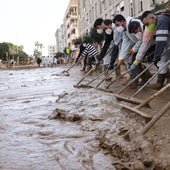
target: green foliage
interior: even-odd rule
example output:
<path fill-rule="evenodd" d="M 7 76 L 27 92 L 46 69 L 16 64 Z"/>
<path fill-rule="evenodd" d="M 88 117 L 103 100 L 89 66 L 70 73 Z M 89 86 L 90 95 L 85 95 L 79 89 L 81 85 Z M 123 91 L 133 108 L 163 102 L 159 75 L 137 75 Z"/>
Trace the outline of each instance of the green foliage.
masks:
<path fill-rule="evenodd" d="M 93 43 L 93 40 L 90 34 L 87 34 L 83 35 L 83 39 L 82 37 L 83 41 L 85 40 L 89 42 L 89 43 Z"/>
<path fill-rule="evenodd" d="M 41 53 L 38 49 L 34 49 L 34 53 L 33 54 L 36 58 L 41 57 Z"/>
<path fill-rule="evenodd" d="M 64 57 L 64 53 L 62 52 L 57 52 L 55 56 L 55 58 L 58 58 L 56 59 L 63 57 Z"/>
<path fill-rule="evenodd" d="M 79 42 L 82 43 L 83 41 L 82 37 L 80 37 L 76 39 L 75 42 Z"/>
<path fill-rule="evenodd" d="M 90 32 L 91 33 L 87 33 L 78 39 L 75 41 L 77 41 L 81 42 L 85 40 L 89 42 L 90 43 L 96 43 L 101 44 L 101 43 L 104 39 L 104 34 L 98 34 L 96 30 L 97 29 L 92 28 Z"/>
<path fill-rule="evenodd" d="M 166 5 L 169 3 L 170 3 L 170 0 L 168 2 L 160 4 L 159 3 L 155 4 L 155 8 L 154 8 L 153 12 L 158 12 L 156 11 L 164 10 Z"/>
<path fill-rule="evenodd" d="M 104 34 L 98 34 L 96 30 L 97 29 L 92 28 L 90 32 L 90 35 L 93 40 L 93 42 L 95 42 L 99 44 L 101 44 L 101 42 L 102 42 L 104 38 Z"/>
<path fill-rule="evenodd" d="M 23 46 L 18 46 L 13 44 L 9 42 L 2 42 L 4 43 L 0 43 L 0 59 L 3 61 L 7 61 L 9 59 L 13 59 L 14 57 L 14 60 L 17 60 L 18 55 L 20 58 L 20 62 L 21 60 L 26 61 L 28 56 L 23 50 Z M 8 59 L 6 55 L 6 54 L 8 54 Z"/>

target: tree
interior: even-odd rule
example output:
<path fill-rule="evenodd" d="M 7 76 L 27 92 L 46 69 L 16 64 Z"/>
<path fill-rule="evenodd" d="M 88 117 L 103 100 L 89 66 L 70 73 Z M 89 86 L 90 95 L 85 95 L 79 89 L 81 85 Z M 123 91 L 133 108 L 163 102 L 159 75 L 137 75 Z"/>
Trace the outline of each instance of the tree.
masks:
<path fill-rule="evenodd" d="M 96 43 L 101 44 L 101 43 L 104 39 L 104 34 L 98 34 L 96 30 L 97 29 L 92 28 L 88 34 L 87 32 L 84 36 L 83 34 L 83 37 L 79 37 L 79 38 L 75 40 L 81 42 L 85 40 L 86 40 L 90 43 Z"/>
<path fill-rule="evenodd" d="M 37 40 L 35 43 L 34 55 L 35 54 L 34 56 L 37 57 L 41 57 L 42 56 L 42 52 L 43 44 L 38 42 Z M 39 49 L 40 49 L 40 50 L 39 51 Z"/>
<path fill-rule="evenodd" d="M 99 44 L 101 44 L 101 42 L 102 42 L 104 38 L 104 34 L 98 34 L 96 30 L 97 29 L 92 28 L 90 32 L 90 36 L 94 43 L 95 42 Z"/>
<path fill-rule="evenodd" d="M 64 53 L 60 52 L 57 52 L 55 56 L 55 58 L 58 58 L 56 59 L 63 57 L 64 57 Z"/>
<path fill-rule="evenodd" d="M 23 50 L 23 46 L 18 46 L 13 44 L 9 42 L 2 42 L 4 43 L 0 43 L 0 59 L 3 61 L 9 61 L 10 59 L 14 59 L 16 62 L 18 55 L 19 57 L 19 53 L 22 60 L 23 59 L 25 61 L 27 60 L 28 56 Z"/>

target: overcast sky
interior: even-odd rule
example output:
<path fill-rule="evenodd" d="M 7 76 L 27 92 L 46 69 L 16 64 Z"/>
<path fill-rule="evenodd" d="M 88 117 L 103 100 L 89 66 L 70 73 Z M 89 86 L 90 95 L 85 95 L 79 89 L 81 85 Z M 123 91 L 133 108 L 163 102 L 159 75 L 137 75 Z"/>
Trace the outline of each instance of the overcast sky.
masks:
<path fill-rule="evenodd" d="M 11 43 L 24 46 L 24 51 L 28 54 L 33 54 L 34 49 L 35 41 L 38 41 L 43 44 L 45 48 L 43 50 L 43 55 L 47 55 L 47 45 L 55 45 L 55 33 L 56 29 L 60 27 L 63 22 L 64 15 L 70 0 L 13 0 L 0 0 L 0 42 L 11 42 Z"/>

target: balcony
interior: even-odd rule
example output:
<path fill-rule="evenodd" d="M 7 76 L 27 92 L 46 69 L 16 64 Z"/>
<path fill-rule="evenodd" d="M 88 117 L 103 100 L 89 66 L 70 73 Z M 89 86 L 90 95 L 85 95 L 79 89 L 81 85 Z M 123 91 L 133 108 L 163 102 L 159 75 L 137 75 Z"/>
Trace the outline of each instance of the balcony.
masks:
<path fill-rule="evenodd" d="M 70 18 L 73 19 L 77 19 L 78 17 L 77 13 L 75 12 L 71 12 L 70 14 Z"/>
<path fill-rule="evenodd" d="M 70 23 L 71 19 L 71 17 L 68 17 L 66 20 L 66 25 L 68 25 Z"/>
<path fill-rule="evenodd" d="M 77 23 L 72 23 L 70 26 L 70 31 L 72 31 L 72 30 L 77 28 L 78 24 L 77 26 Z"/>
<path fill-rule="evenodd" d="M 79 37 L 75 34 L 72 34 L 70 38 L 72 40 L 70 41 L 77 39 Z"/>

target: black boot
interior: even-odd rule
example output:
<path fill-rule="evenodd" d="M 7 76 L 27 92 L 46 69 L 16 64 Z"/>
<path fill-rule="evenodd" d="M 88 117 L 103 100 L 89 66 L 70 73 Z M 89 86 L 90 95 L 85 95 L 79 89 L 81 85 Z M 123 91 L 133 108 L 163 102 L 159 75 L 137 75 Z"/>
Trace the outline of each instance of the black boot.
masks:
<path fill-rule="evenodd" d="M 151 86 L 152 89 L 156 90 L 160 90 L 163 86 L 164 82 L 165 82 L 166 74 L 159 74 L 158 77 L 158 79 L 156 83 Z"/>
<path fill-rule="evenodd" d="M 170 69 L 168 69 L 168 72 L 166 74 L 166 80 L 167 78 L 166 84 L 169 84 L 170 82 Z"/>
<path fill-rule="evenodd" d="M 140 78 L 143 80 L 138 84 L 142 86 L 143 85 L 149 80 L 152 76 L 151 72 L 149 70 L 145 70 L 147 71 L 143 74 L 142 74 Z M 142 72 L 144 70 L 143 68 Z"/>

